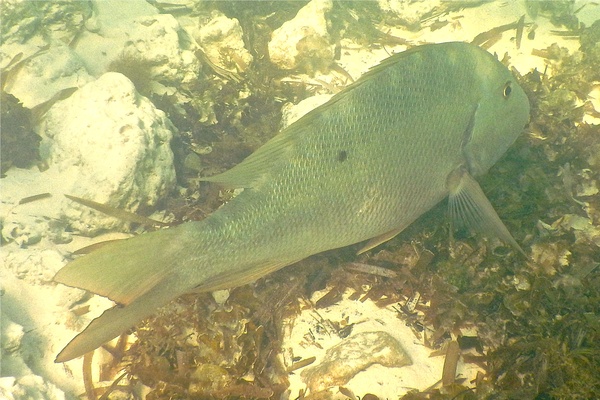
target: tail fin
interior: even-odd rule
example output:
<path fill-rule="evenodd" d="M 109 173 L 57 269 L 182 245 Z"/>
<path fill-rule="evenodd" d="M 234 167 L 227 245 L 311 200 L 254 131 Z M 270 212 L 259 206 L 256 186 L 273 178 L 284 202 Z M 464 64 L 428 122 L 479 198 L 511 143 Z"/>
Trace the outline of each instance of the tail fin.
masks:
<path fill-rule="evenodd" d="M 73 339 L 68 344 L 56 357 L 55 362 L 60 363 L 65 362 L 83 355 L 98 348 L 106 342 L 116 337 L 135 325 L 144 318 L 154 313 L 158 307 L 162 306 L 178 295 L 173 292 L 173 288 L 168 285 L 160 285 L 162 286 L 138 298 L 127 306 L 116 306 L 106 311 L 99 317 L 95 319 L 80 333 Z"/>
<path fill-rule="evenodd" d="M 109 298 L 120 304 L 127 305 L 146 293 L 162 281 L 172 272 L 177 260 L 176 254 L 184 247 L 179 227 L 149 233 L 108 244 L 91 253 L 76 259 L 65 266 L 55 275 L 54 280 L 65 285 L 84 289 Z"/>
<path fill-rule="evenodd" d="M 190 240 L 185 240 L 187 236 L 183 226 L 149 233 L 109 244 L 66 265 L 54 277 L 55 281 L 70 286 L 84 289 L 109 298 L 119 304 L 92 321 L 88 327 L 68 344 L 56 358 L 56 362 L 63 362 L 80 356 L 100 346 L 133 326 L 145 317 L 150 315 L 157 309 L 190 288 L 178 280 L 177 267 L 181 262 L 180 252 L 187 247 L 191 247 Z"/>
<path fill-rule="evenodd" d="M 299 259 L 267 259 L 251 260 L 252 255 L 236 262 L 219 257 L 214 249 L 200 248 L 199 242 L 205 233 L 200 221 L 183 224 L 177 227 L 141 235 L 133 238 L 109 244 L 68 264 L 56 274 L 55 281 L 87 290 L 110 298 L 119 304 L 95 319 L 61 351 L 55 362 L 65 362 L 91 351 L 130 328 L 162 306 L 182 294 L 191 291 L 209 291 L 243 285 L 294 262 Z"/>

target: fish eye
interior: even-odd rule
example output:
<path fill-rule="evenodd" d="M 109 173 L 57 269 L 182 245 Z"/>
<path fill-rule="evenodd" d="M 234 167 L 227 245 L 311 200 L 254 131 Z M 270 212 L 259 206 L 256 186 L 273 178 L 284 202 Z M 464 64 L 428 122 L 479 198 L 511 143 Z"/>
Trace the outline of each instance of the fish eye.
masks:
<path fill-rule="evenodd" d="M 505 99 L 509 98 L 512 91 L 511 82 L 509 81 L 504 85 L 503 92 L 503 96 Z"/>

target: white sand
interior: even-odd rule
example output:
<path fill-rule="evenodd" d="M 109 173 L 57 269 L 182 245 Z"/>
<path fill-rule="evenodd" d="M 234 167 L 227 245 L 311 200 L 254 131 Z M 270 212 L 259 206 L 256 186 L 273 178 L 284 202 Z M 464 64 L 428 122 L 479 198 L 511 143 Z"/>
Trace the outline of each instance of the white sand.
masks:
<path fill-rule="evenodd" d="M 61 170 L 52 169 L 41 173 L 36 167 L 28 170 L 12 168 L 1 182 L 0 217 L 3 223 L 3 235 L 10 241 L 2 247 L 0 258 L 2 358 L 0 362 L 0 399 L 54 399 L 74 398 L 83 392 L 80 359 L 63 364 L 54 364 L 53 359 L 58 351 L 95 316 L 111 304 L 108 300 L 96 297 L 90 300 L 84 292 L 54 284 L 51 280 L 54 273 L 66 263 L 66 255 L 91 241 L 76 236 L 71 237 L 66 227 L 85 215 L 82 224 L 94 223 L 92 213 L 79 210 L 68 218 L 62 193 L 73 191 L 65 182 L 74 182 L 72 177 L 61 176 Z M 377 330 L 388 332 L 401 342 L 413 361 L 411 366 L 400 368 L 386 368 L 376 364 L 360 373 L 346 386 L 360 394 L 364 386 L 382 398 L 391 398 L 411 388 L 423 389 L 440 379 L 443 357 L 429 358 L 430 352 L 397 317 L 393 309 L 380 309 L 369 303 L 345 301 L 318 312 L 323 318 L 338 321 L 342 319 L 342 314 L 350 316 L 350 323 L 358 322 L 354 332 Z M 87 69 L 87 73 L 68 63 L 70 77 L 78 81 L 76 87 L 105 73 L 108 62 L 121 47 L 130 32 L 132 19 L 144 14 L 154 18 L 156 12 L 153 7 L 142 1 L 117 2 L 95 2 L 100 17 L 91 22 L 89 28 L 106 34 L 85 33 L 75 51 Z M 503 2 L 490 3 L 442 17 L 455 22 L 435 31 L 410 32 L 403 29 L 389 28 L 389 34 L 414 40 L 439 42 L 453 40 L 470 41 L 479 33 L 500 25 L 515 22 L 526 13 L 523 2 Z M 555 42 L 574 48 L 577 43 L 551 34 L 555 28 L 542 15 L 534 21 L 538 26 L 534 40 L 523 39 L 520 49 L 516 49 L 513 40 L 514 30 L 503 33 L 502 39 L 489 50 L 502 56 L 506 51 L 510 54 L 512 64 L 523 74 L 533 68 L 544 69 L 545 60 L 531 55 L 532 49 L 542 49 Z M 323 335 L 316 338 L 324 349 L 302 343 L 306 329 L 314 328 L 315 320 L 308 311 L 296 320 L 288 341 L 283 346 L 293 348 L 293 354 L 306 358 L 315 355 L 318 363 L 327 348 L 336 344 L 340 339 Z M 346 41 L 340 64 L 355 78 L 392 52 L 401 51 L 403 47 L 367 50 Z M 168 74 L 183 69 L 181 76 L 172 75 L 174 88 L 178 79 L 183 83 L 196 67 L 188 53 L 194 49 L 170 49 L 178 54 L 166 54 L 178 63 L 161 72 Z M 26 90 L 15 90 L 15 94 L 28 92 L 27 104 L 34 104 L 73 82 L 65 80 L 41 87 L 37 98 Z M 600 18 L 600 6 L 590 4 L 579 16 L 588 25 Z M 53 193 L 51 198 L 24 205 L 17 204 L 21 198 L 45 192 Z M 14 56 L 27 47 L 10 47 L 8 42 L 3 48 L 2 67 L 7 65 L 6 54 Z M 78 302 L 90 306 L 90 312 L 76 318 L 69 308 Z M 291 378 L 293 395 L 305 386 L 298 370 Z M 471 377 L 476 369 L 460 362 L 458 374 Z M 82 140 L 80 152 L 94 154 L 99 148 Z M 80 120 L 93 119 L 97 115 L 76 114 Z M 323 81 L 330 82 L 332 76 L 316 76 Z M 107 162 L 106 169 L 114 169 L 114 164 Z M 72 170 L 65 167 L 62 172 L 72 174 Z M 100 171 L 86 171 L 91 177 Z M 38 38 L 29 43 L 44 42 Z M 77 113 L 76 108 L 69 108 L 71 113 Z M 64 58 L 64 51 L 55 53 Z"/>

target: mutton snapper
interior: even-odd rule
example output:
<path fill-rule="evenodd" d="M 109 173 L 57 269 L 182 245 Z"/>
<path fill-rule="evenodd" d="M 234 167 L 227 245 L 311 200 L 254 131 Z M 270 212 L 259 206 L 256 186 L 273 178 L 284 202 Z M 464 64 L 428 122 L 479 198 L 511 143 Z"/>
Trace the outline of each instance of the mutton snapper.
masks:
<path fill-rule="evenodd" d="M 367 240 L 363 251 L 390 239 L 447 196 L 453 216 L 492 234 L 520 249 L 473 178 L 487 171 L 505 152 L 528 122 L 529 104 L 526 95 L 506 67 L 490 54 L 474 45 L 454 42 L 420 46 L 389 57 L 323 105 L 313 110 L 281 132 L 241 163 L 228 171 L 204 180 L 244 189 L 242 193 L 204 220 L 146 234 L 111 244 L 71 262 L 57 273 L 55 280 L 66 285 L 82 288 L 111 299 L 119 304 L 94 320 L 61 351 L 56 360 L 62 362 L 81 356 L 120 334 L 171 300 L 186 292 L 209 291 L 241 285 L 317 253 Z"/>

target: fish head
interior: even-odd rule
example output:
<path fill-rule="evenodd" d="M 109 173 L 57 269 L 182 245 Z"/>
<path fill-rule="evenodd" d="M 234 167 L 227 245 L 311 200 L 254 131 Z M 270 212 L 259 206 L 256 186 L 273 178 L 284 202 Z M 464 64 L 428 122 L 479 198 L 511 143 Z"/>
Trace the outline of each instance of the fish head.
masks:
<path fill-rule="evenodd" d="M 490 54 L 482 51 L 481 58 L 477 64 L 477 71 L 476 75 L 480 92 L 478 102 L 474 109 L 471 122 L 463 144 L 463 152 L 470 174 L 476 176 L 484 174 L 507 150 L 521 133 L 529 118 L 530 105 L 526 94 L 510 71 Z"/>

